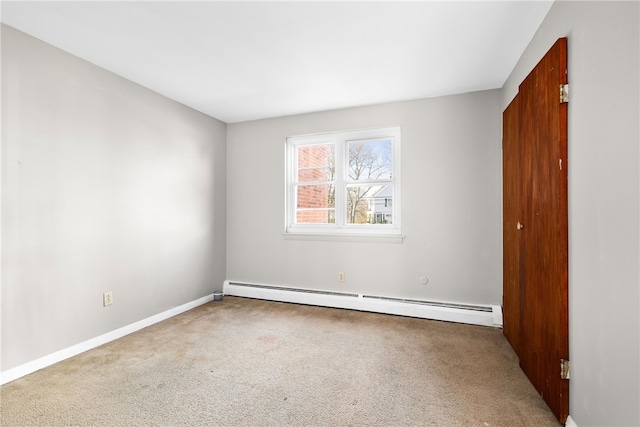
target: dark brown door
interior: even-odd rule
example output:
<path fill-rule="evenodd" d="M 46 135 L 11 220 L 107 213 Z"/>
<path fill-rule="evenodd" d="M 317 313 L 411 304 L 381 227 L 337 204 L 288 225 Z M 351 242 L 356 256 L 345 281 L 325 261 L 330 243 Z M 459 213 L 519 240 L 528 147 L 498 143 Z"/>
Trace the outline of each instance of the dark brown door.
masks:
<path fill-rule="evenodd" d="M 505 332 L 521 360 L 519 364 L 562 424 L 568 416 L 568 381 L 561 378 L 561 360 L 568 360 L 568 226 L 567 203 L 567 103 L 560 100 L 560 86 L 567 82 L 567 48 L 566 37 L 558 40 L 520 86 L 517 98 L 517 119 L 508 116 L 514 112 L 505 111 L 505 122 L 517 123 L 517 137 L 504 134 L 507 140 L 517 146 L 516 153 L 518 170 L 504 173 L 505 179 L 514 180 L 505 183 L 505 189 L 516 192 L 514 205 L 517 213 L 511 216 L 511 204 L 505 202 L 505 269 L 516 261 L 520 274 L 507 274 L 506 279 L 519 281 L 517 285 L 505 281 Z M 519 307 L 517 316 L 513 306 L 514 302 Z M 509 234 L 516 229 L 516 238 Z M 514 155 L 508 152 L 507 159 Z M 506 222 L 515 220 L 515 224 Z"/>
<path fill-rule="evenodd" d="M 519 222 L 522 216 L 520 204 L 521 186 L 519 147 L 519 97 L 518 94 L 503 113 L 503 255 L 503 333 L 519 356 L 520 354 L 519 340 L 520 336 L 520 260 L 519 253 L 520 241 Z"/>

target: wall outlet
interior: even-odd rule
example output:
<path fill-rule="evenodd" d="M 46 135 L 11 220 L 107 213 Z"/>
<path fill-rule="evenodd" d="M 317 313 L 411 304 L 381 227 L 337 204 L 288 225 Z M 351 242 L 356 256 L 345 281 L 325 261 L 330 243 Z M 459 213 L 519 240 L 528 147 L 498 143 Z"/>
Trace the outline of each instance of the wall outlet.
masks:
<path fill-rule="evenodd" d="M 103 306 L 105 307 L 113 304 L 113 295 L 112 291 L 108 291 L 108 292 L 103 293 Z"/>
<path fill-rule="evenodd" d="M 340 282 L 344 282 L 345 280 L 345 274 L 344 272 L 340 272 L 339 271 L 337 280 Z"/>

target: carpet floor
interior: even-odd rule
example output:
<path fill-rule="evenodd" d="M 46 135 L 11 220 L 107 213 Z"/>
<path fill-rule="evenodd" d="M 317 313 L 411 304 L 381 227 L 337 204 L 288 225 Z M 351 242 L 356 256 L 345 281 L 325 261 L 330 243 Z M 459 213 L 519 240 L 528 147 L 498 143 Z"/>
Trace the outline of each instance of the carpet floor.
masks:
<path fill-rule="evenodd" d="M 387 315 L 231 297 L 226 297 L 220 302 L 212 302 L 6 384 L 0 388 L 1 426 L 45 425 L 110 426 L 376 426 L 556 426 L 560 425 L 518 366 L 518 359 L 499 329 Z"/>

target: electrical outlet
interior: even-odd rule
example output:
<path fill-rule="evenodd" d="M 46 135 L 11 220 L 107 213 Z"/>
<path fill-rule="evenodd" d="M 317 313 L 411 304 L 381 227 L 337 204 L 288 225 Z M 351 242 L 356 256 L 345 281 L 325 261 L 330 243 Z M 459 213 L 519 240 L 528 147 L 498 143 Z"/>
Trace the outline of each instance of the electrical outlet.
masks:
<path fill-rule="evenodd" d="M 338 275 L 338 281 L 340 282 L 344 282 L 345 280 L 345 273 L 343 272 L 339 272 Z"/>
<path fill-rule="evenodd" d="M 112 291 L 107 292 L 103 293 L 103 306 L 105 307 L 113 304 L 113 295 Z"/>

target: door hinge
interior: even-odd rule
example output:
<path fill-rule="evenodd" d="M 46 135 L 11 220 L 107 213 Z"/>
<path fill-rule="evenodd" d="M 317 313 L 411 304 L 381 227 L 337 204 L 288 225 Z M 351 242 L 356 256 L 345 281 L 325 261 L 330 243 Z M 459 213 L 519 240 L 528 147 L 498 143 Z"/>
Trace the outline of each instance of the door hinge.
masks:
<path fill-rule="evenodd" d="M 569 85 L 567 84 L 562 84 L 559 86 L 560 90 L 560 103 L 568 103 L 569 101 Z"/>
<path fill-rule="evenodd" d="M 561 374 L 560 372 L 561 379 L 566 380 L 570 379 L 570 364 L 569 360 L 563 359 L 561 359 Z"/>

